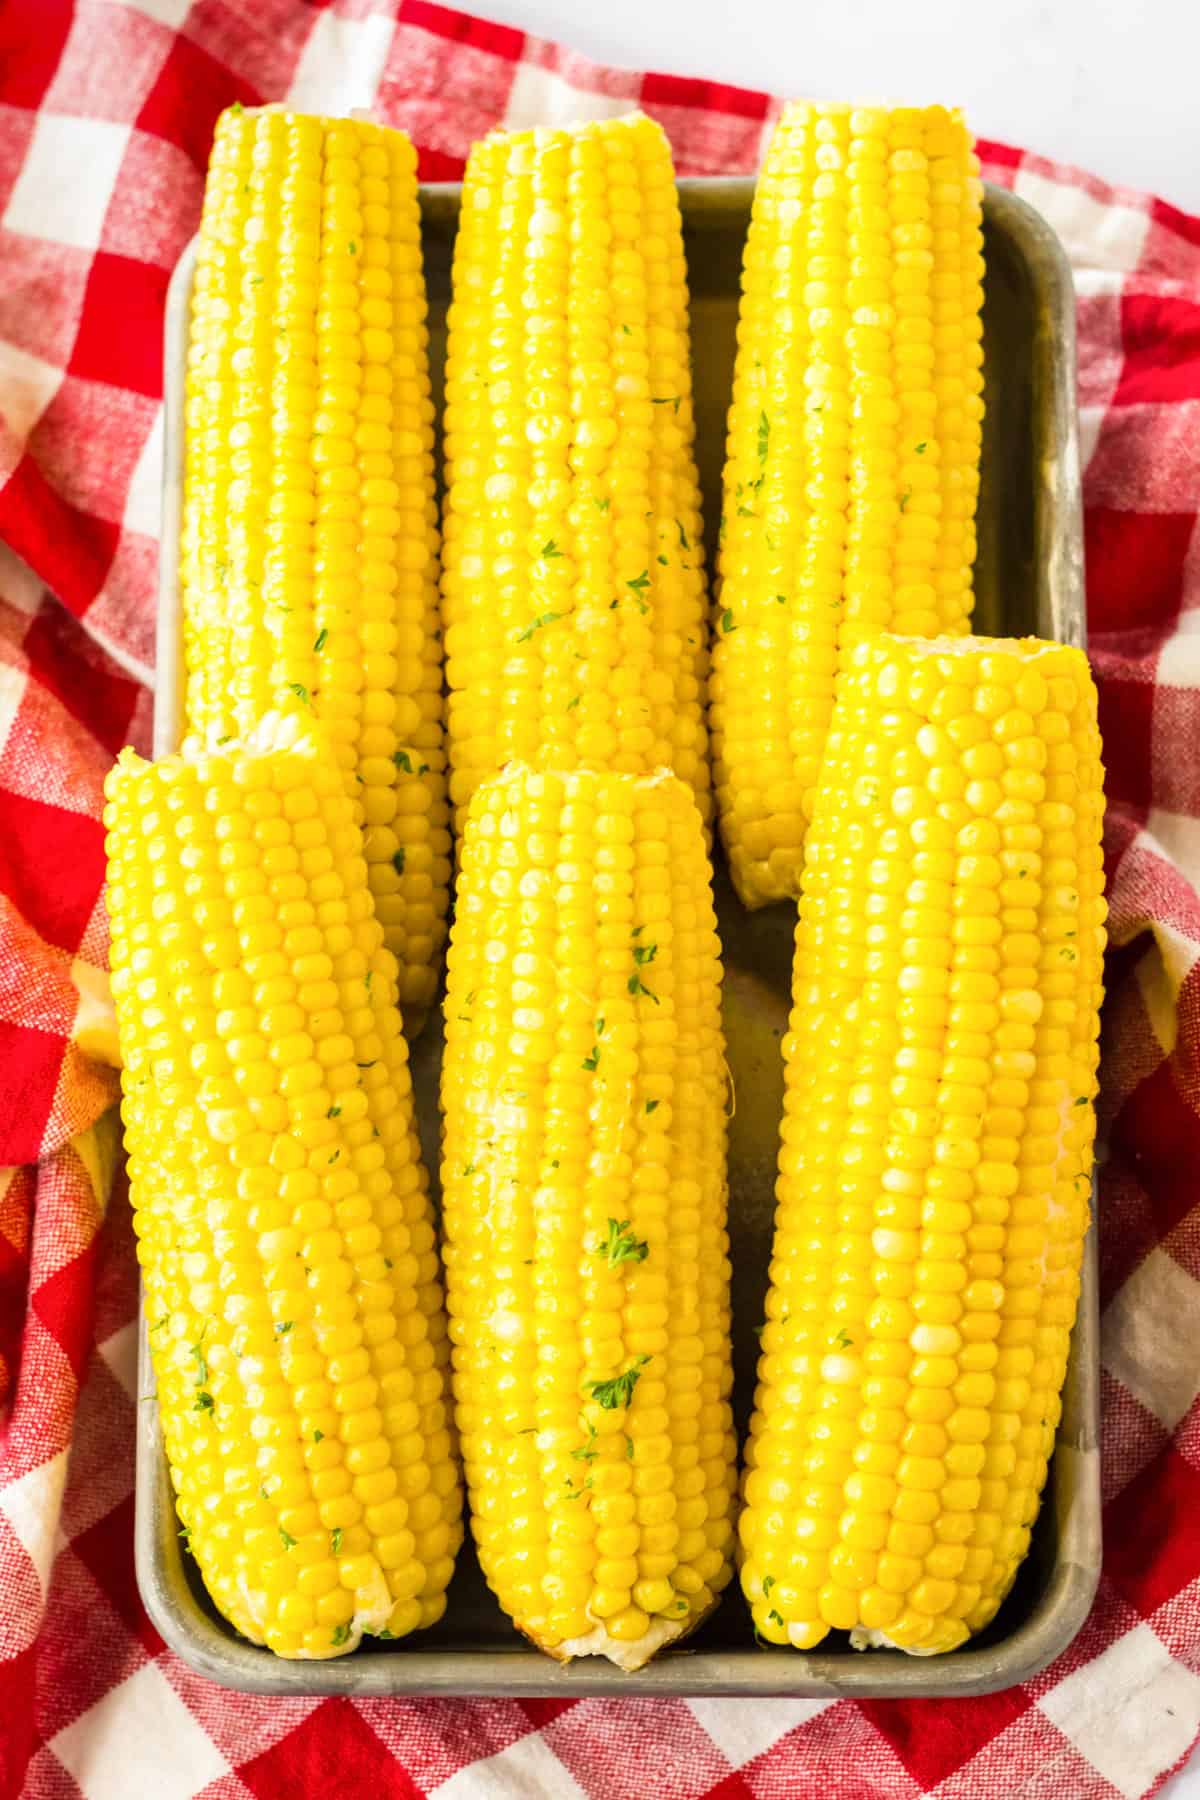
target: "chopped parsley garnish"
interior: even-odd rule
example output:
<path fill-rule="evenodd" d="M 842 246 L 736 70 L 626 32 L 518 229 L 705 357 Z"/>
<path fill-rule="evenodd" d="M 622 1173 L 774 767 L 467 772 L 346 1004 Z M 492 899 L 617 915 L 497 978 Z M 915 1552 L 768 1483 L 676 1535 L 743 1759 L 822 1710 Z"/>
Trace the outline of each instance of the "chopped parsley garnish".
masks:
<path fill-rule="evenodd" d="M 563 553 L 558 549 L 555 540 L 551 539 L 543 546 L 540 554 L 543 559 L 551 559 L 561 557 Z"/>
<path fill-rule="evenodd" d="M 298 1540 L 287 1532 L 281 1525 L 278 1529 L 281 1540 L 285 1549 L 289 1549 L 295 1546 Z"/>
<path fill-rule="evenodd" d="M 645 1111 L 647 1115 L 653 1114 L 660 1104 L 659 1100 L 655 1099 L 650 1099 L 645 1104 Z"/>
<path fill-rule="evenodd" d="M 280 1336 L 286 1335 L 292 1331 L 294 1327 L 294 1321 L 290 1320 L 286 1320 L 275 1325 L 275 1333 Z"/>
<path fill-rule="evenodd" d="M 605 1410 L 612 1410 L 621 1407 L 628 1407 L 642 1370 L 650 1359 L 648 1355 L 640 1355 L 628 1370 L 612 1378 L 588 1384 L 591 1397 Z"/>
<path fill-rule="evenodd" d="M 302 703 L 307 706 L 311 705 L 311 699 L 309 691 L 306 686 L 300 683 L 291 683 L 288 688 Z"/>
<path fill-rule="evenodd" d="M 628 979 L 627 986 L 628 992 L 635 997 L 645 997 L 651 999 L 656 1005 L 660 1003 L 659 997 L 642 982 L 640 975 L 635 972 Z"/>
<path fill-rule="evenodd" d="M 334 1528 L 331 1533 L 331 1544 L 332 1552 L 335 1556 L 340 1554 L 342 1541 L 342 1528 Z"/>
<path fill-rule="evenodd" d="M 402 874 L 404 871 L 406 855 L 405 846 L 400 846 L 393 854 L 392 861 L 396 874 Z"/>
<path fill-rule="evenodd" d="M 604 1258 L 609 1268 L 615 1268 L 625 1262 L 640 1262 L 645 1260 L 648 1254 L 648 1244 L 643 1240 L 639 1240 L 630 1229 L 629 1219 L 617 1220 L 610 1217 L 607 1221 L 607 1235 L 596 1243 L 595 1252 Z"/>
<path fill-rule="evenodd" d="M 728 607 L 723 610 L 721 617 L 721 625 L 723 633 L 729 633 L 738 628 L 734 621 L 732 609 Z"/>
<path fill-rule="evenodd" d="M 538 617 L 522 631 L 518 633 L 516 641 L 520 643 L 529 641 L 538 630 L 552 622 L 556 621 L 564 616 L 556 612 L 550 611 Z"/>
<path fill-rule="evenodd" d="M 324 648 L 328 638 L 328 632 L 327 628 L 322 628 L 319 632 L 314 642 L 313 648 L 314 652 L 319 654 Z"/>
<path fill-rule="evenodd" d="M 349 1622 L 342 1622 L 337 1625 L 332 1634 L 332 1644 L 338 1648 L 348 1642 L 350 1636 L 351 1628 Z"/>
<path fill-rule="evenodd" d="M 393 753 L 393 761 L 395 766 L 405 772 L 411 774 L 412 770 L 411 758 L 408 752 L 404 750 L 399 750 Z"/>
<path fill-rule="evenodd" d="M 770 425 L 767 413 L 761 412 L 757 436 L 757 449 L 758 459 L 761 463 L 765 463 L 768 454 Z"/>
<path fill-rule="evenodd" d="M 197 1396 L 192 1410 L 202 1413 L 211 1413 L 215 1407 L 212 1395 L 206 1391 L 201 1391 Z"/>

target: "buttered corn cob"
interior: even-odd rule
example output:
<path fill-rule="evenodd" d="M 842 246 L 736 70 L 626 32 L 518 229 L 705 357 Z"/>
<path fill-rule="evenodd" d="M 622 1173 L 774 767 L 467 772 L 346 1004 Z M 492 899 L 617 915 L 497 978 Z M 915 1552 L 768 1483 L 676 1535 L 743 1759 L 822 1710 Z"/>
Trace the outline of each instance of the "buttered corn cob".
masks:
<path fill-rule="evenodd" d="M 340 776 L 323 748 L 270 718 L 250 745 L 209 752 L 196 745 L 153 766 L 124 751 L 106 785 L 113 984 L 123 1061 L 123 1115 L 147 1320 L 166 1447 L 185 1536 L 218 1608 L 247 1637 L 287 1657 L 325 1657 L 354 1649 L 363 1634 L 399 1637 L 440 1617 L 461 1533 L 461 1497 L 449 1433 L 446 1331 L 425 1175 L 413 1126 L 410 1076 L 397 1006 L 396 968 L 373 914 L 359 832 Z"/>
<path fill-rule="evenodd" d="M 798 924 L 773 1261 L 745 1488 L 743 1586 L 764 1639 L 805 1649 L 840 1627 L 858 1644 L 889 1643 L 920 1654 L 951 1649 L 992 1619 L 1028 1546 L 1057 1424 L 1089 1205 L 1104 934 L 1100 832 L 1103 803 L 1094 687 L 1081 651 L 1031 642 L 879 639 L 857 644 L 844 665 L 808 842 Z"/>
<path fill-rule="evenodd" d="M 725 478 L 711 694 L 714 780 L 722 832 L 738 893 L 749 906 L 795 894 L 841 652 L 876 628 L 920 635 L 966 631 L 971 608 L 982 411 L 981 187 L 970 135 L 960 116 L 942 109 L 856 109 L 799 103 L 788 108 L 774 134 L 757 188 L 745 257 Z"/>
<path fill-rule="evenodd" d="M 461 826 L 477 783 L 514 758 L 557 768 L 588 764 L 637 774 L 668 766 L 690 785 L 706 817 L 709 801 L 702 688 L 706 677 L 705 593 L 690 377 L 686 277 L 678 204 L 668 144 L 657 124 L 637 115 L 596 124 L 493 135 L 474 147 L 465 174 L 448 325 L 445 431 L 447 485 L 442 589 L 446 634 L 451 793 Z"/>
<path fill-rule="evenodd" d="M 450 870 L 442 711 L 430 386 L 414 150 L 404 135 L 368 123 L 233 107 L 217 123 L 199 239 L 188 368 L 182 573 L 188 726 L 212 742 L 251 729 L 269 708 L 297 699 L 318 714 L 339 764 L 358 788 L 372 892 L 387 945 L 399 957 L 401 1001 L 412 1018 L 429 1005 L 436 988 Z"/>
<path fill-rule="evenodd" d="M 463 843 L 445 1008 L 443 1214 L 456 1406 L 481 1567 L 517 1627 L 560 1660 L 594 1652 L 632 1669 L 699 1621 L 730 1578 L 735 1447 L 731 1419 L 725 1152 L 726 1087 L 719 1000 L 719 954 L 702 826 L 691 792 L 674 777 L 514 770 L 476 790 Z"/>

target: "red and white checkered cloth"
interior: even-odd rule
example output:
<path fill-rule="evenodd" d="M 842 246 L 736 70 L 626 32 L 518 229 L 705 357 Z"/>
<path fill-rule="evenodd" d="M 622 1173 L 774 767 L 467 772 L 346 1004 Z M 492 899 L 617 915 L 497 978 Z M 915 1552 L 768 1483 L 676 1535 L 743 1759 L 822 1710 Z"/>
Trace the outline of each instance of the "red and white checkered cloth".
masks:
<path fill-rule="evenodd" d="M 777 107 L 764 96 L 706 82 L 607 70 L 554 46 L 419 0 L 4 0 L 0 34 L 0 1799 L 178 1800 L 371 1791 L 382 1796 L 572 1796 L 640 1800 L 650 1778 L 665 1800 L 781 1800 L 815 1791 L 879 1800 L 1127 1799 L 1152 1793 L 1200 1734 L 1200 974 L 1200 219 L 1019 152 L 984 144 L 985 173 L 1038 205 L 1063 238 L 1077 273 L 1086 482 L 1089 614 L 1109 768 L 1108 858 L 1113 916 L 1102 1107 L 1103 1457 L 1106 1557 L 1098 1604 L 1077 1643 L 1037 1681 L 988 1699 L 940 1704 L 789 1702 L 277 1702 L 226 1694 L 194 1676 L 164 1649 L 136 1599 L 132 1559 L 136 1275 L 121 1178 L 105 1210 L 115 1158 L 113 1032 L 103 971 L 101 780 L 117 746 L 148 739 L 161 427 L 161 314 L 170 269 L 196 225 L 212 124 L 222 105 L 276 99 L 337 112 L 364 105 L 412 133 L 426 178 L 457 177 L 470 141 L 499 121 L 520 125 L 643 108 L 663 121 L 684 175 L 752 171 Z"/>

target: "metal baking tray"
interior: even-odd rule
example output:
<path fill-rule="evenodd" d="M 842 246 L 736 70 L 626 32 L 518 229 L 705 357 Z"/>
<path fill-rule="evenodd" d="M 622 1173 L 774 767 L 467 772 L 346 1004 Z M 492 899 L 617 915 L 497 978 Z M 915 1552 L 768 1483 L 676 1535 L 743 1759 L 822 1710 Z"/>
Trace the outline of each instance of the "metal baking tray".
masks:
<path fill-rule="evenodd" d="M 967 1647 L 938 1658 L 911 1658 L 894 1651 L 855 1652 L 840 1633 L 814 1653 L 757 1648 L 736 1583 L 696 1635 L 631 1675 L 596 1657 L 560 1667 L 517 1636 L 482 1581 L 468 1542 L 461 1555 L 445 1617 L 436 1627 L 393 1646 L 370 1646 L 330 1662 L 286 1662 L 241 1639 L 215 1612 L 180 1541 L 155 1405 L 139 1406 L 136 1485 L 136 1568 L 142 1600 L 162 1637 L 194 1670 L 232 1689 L 281 1695 L 600 1695 L 946 1697 L 990 1692 L 1029 1679 L 1068 1644 L 1088 1614 L 1100 1565 L 1097 1279 L 1094 1227 L 1085 1250 L 1082 1290 L 1056 1452 L 1031 1550 L 1012 1593 L 991 1626 Z M 977 574 L 977 629 L 1083 643 L 1084 623 L 1072 285 L 1060 247 L 1047 225 L 1021 200 L 989 187 L 984 201 L 987 274 L 984 326 L 986 405 Z M 718 911 L 726 958 L 725 1015 L 737 1101 L 730 1142 L 730 1220 L 734 1267 L 735 1409 L 742 1433 L 748 1421 L 771 1235 L 777 1128 L 783 1098 L 779 1042 L 787 1019 L 793 909 L 786 905 L 747 915 L 717 869 Z M 753 183 L 739 179 L 680 183 L 690 282 L 700 470 L 713 557 L 742 253 Z M 174 272 L 166 314 L 164 499 L 158 623 L 155 753 L 175 749 L 180 735 L 180 608 L 177 573 L 182 469 L 182 402 L 193 251 Z M 435 392 L 439 402 L 451 253 L 460 197 L 457 186 L 435 185 L 421 192 Z M 438 1169 L 440 1017 L 435 1015 L 414 1048 L 414 1076 L 427 1161 Z M 139 1394 L 154 1392 L 143 1318 Z"/>

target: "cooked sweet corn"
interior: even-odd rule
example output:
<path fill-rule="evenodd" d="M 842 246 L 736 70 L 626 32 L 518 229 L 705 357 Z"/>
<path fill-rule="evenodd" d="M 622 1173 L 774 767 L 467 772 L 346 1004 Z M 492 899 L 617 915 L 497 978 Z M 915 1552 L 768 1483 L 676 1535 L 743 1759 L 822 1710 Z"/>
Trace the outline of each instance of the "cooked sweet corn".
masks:
<path fill-rule="evenodd" d="M 218 1608 L 247 1637 L 287 1657 L 325 1657 L 354 1649 L 364 1633 L 399 1637 L 440 1618 L 461 1534 L 461 1496 L 449 1429 L 446 1331 L 426 1181 L 412 1120 L 411 1082 L 397 1007 L 396 968 L 373 914 L 360 835 L 341 777 L 322 746 L 270 718 L 251 743 L 209 752 L 197 745 L 152 766 L 123 751 L 106 785 L 112 978 L 124 1067 L 122 1113 L 149 1332 L 164 1434 L 183 1532 Z"/>
<path fill-rule="evenodd" d="M 743 1585 L 760 1635 L 771 1643 L 811 1648 L 832 1628 L 922 1654 L 951 1649 L 992 1619 L 1028 1546 L 1056 1430 L 1089 1206 L 1105 912 L 1100 835 L 1103 804 L 1095 692 L 1082 651 L 1030 641 L 879 639 L 856 645 L 844 666 L 808 843 L 797 933 L 773 1261 L 745 1488 Z"/>
<path fill-rule="evenodd" d="M 493 135 L 473 148 L 465 176 L 448 325 L 445 428 L 446 492 L 442 589 L 446 634 L 451 791 L 460 826 L 477 783 L 514 758 L 555 768 L 588 765 L 641 774 L 666 766 L 690 784 L 706 817 L 709 785 L 702 691 L 706 677 L 705 592 L 690 376 L 686 277 L 679 210 L 668 143 L 657 124 L 637 115 L 569 128 Z"/>
<path fill-rule="evenodd" d="M 748 906 L 794 895 L 832 703 L 839 650 L 877 628 L 918 635 L 965 631 L 970 616 L 982 418 L 981 283 L 981 188 L 970 136 L 960 115 L 941 109 L 856 109 L 799 103 L 787 109 L 774 135 L 756 193 L 746 250 L 727 456 L 711 688 L 714 778 L 722 832 L 735 885 Z"/>
<path fill-rule="evenodd" d="M 433 1001 L 444 930 L 450 863 L 442 710 L 430 387 L 414 149 L 403 135 L 372 124 L 234 107 L 218 120 L 200 230 L 188 370 L 182 575 L 188 725 L 213 743 L 251 729 L 270 707 L 297 699 L 318 714 L 341 767 L 358 783 L 372 891 L 387 945 L 399 958 L 401 1000 L 411 1020 Z"/>
<path fill-rule="evenodd" d="M 595 1652 L 633 1669 L 700 1620 L 730 1578 L 735 1447 L 731 1411 L 725 1152 L 726 1085 L 720 1012 L 719 954 L 702 826 L 691 792 L 677 779 L 588 772 L 534 773 L 518 768 L 476 790 L 463 843 L 445 1008 L 443 1215 L 456 1405 L 480 1564 L 489 1583 L 520 1629 L 561 1660 Z"/>

